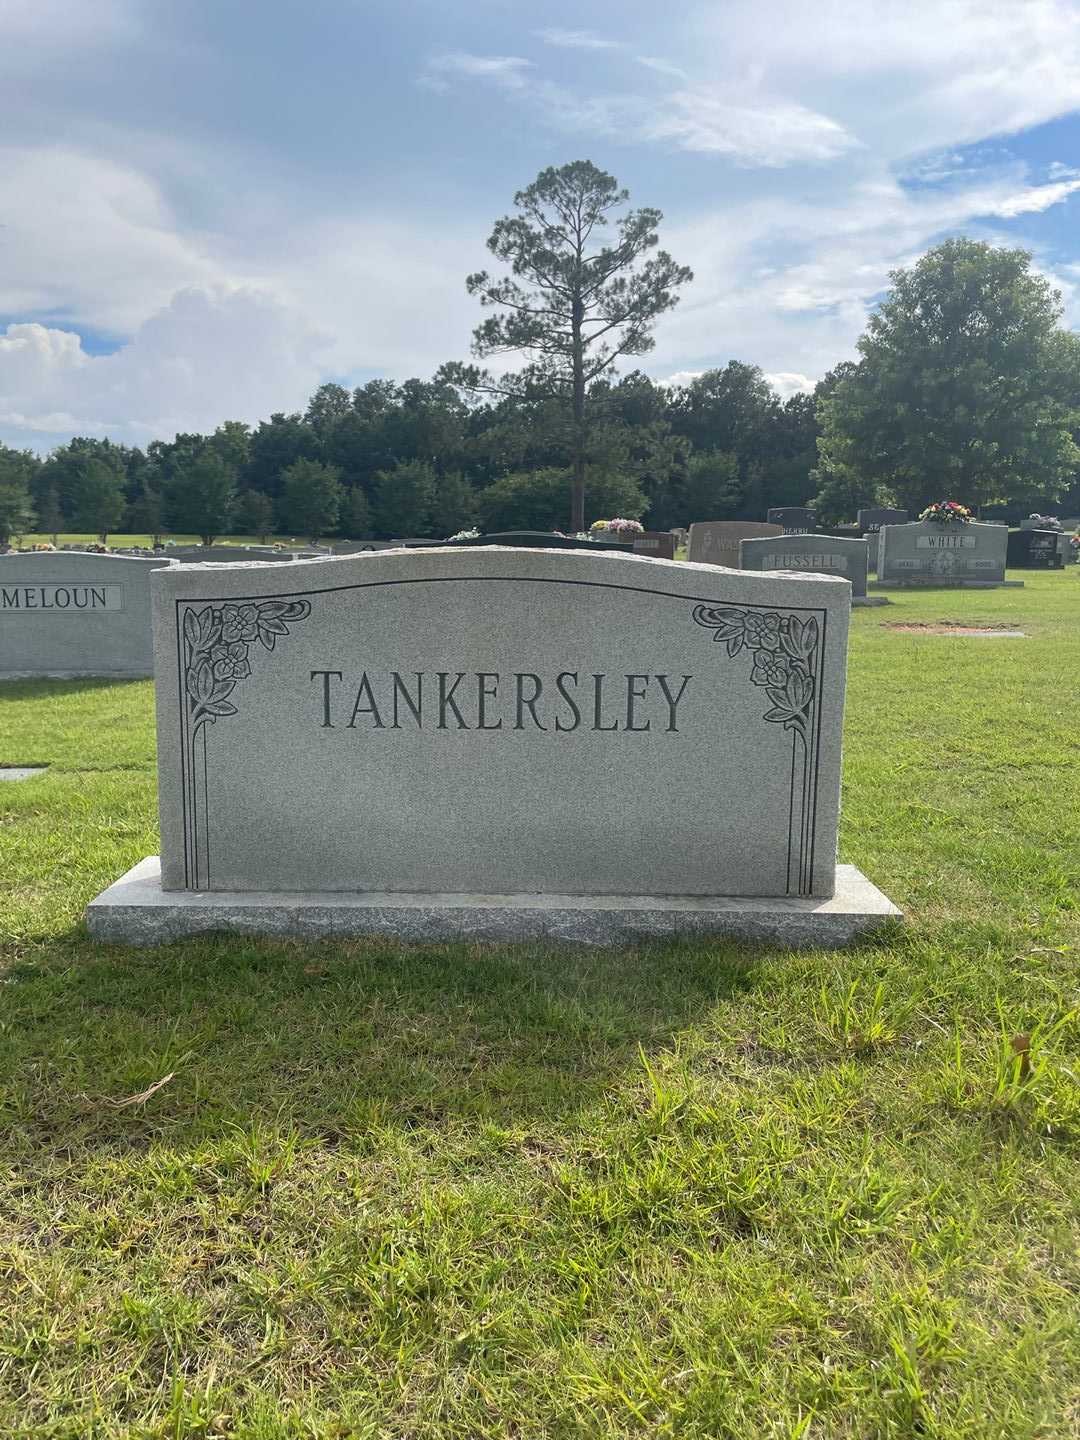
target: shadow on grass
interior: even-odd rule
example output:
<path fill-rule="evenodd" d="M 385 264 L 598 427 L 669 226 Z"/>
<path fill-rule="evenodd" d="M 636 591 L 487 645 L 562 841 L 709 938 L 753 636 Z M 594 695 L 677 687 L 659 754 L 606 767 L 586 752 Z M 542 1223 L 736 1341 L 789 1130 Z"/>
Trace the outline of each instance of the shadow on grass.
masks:
<path fill-rule="evenodd" d="M 305 943 L 214 937 L 137 953 L 72 939 L 29 949 L 3 975 L 7 1037 L 0 1055 L 0 1120 L 35 1145 L 143 1146 L 156 1139 L 195 1144 L 234 1124 L 273 1123 L 325 1140 L 346 1139 L 372 1127 L 449 1127 L 472 1121 L 519 1129 L 544 1119 L 565 1121 L 595 1105 L 630 1072 L 642 1074 L 641 1053 L 669 1047 L 679 1030 L 752 988 L 764 952 L 731 944 L 672 942 L 616 951 L 463 944 L 409 946 L 383 941 Z M 147 1101 L 116 1107 L 169 1074 L 174 1077 Z"/>
<path fill-rule="evenodd" d="M 0 674 L 0 696 L 6 700 L 53 699 L 124 687 L 145 686 L 152 676 L 139 677 L 123 676 L 84 676 L 74 677 L 26 676 L 19 678 L 6 677 Z"/>

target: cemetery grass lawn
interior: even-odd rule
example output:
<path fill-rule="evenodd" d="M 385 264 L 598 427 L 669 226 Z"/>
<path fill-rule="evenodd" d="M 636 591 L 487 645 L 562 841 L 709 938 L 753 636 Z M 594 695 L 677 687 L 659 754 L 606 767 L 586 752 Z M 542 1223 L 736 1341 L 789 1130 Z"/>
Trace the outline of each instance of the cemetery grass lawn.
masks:
<path fill-rule="evenodd" d="M 148 533 L 110 533 L 108 537 L 108 548 L 151 548 L 154 538 Z M 99 535 L 91 533 L 64 532 L 57 535 L 58 545 L 96 543 Z M 262 544 L 262 538 L 253 536 L 228 535 L 216 538 L 215 545 L 248 546 Z M 169 533 L 165 539 L 178 546 L 197 545 L 201 543 L 201 537 L 193 534 L 182 535 Z M 273 535 L 267 538 L 267 543 L 295 544 L 306 547 L 308 543 L 307 537 Z M 52 543 L 52 534 L 29 534 L 21 537 L 20 543 L 25 549 L 36 543 Z M 329 543 L 333 543 L 336 537 L 332 537 Z"/>
<path fill-rule="evenodd" d="M 520 948 L 274 942 L 217 938 L 138 953 L 88 943 L 79 918 L 87 900 L 156 846 L 151 688 L 148 683 L 24 682 L 0 686 L 0 762 L 50 762 L 47 775 L 0 789 L 0 1434 L 23 1437 L 205 1437 L 703 1437 L 1067 1437 L 1080 1433 L 1080 571 L 1027 575 L 1023 591 L 907 593 L 853 615 L 842 850 L 908 911 L 908 925 L 838 955 L 698 942 L 602 953 Z M 1023 641 L 890 633 L 883 622 L 954 620 L 1023 628 Z"/>

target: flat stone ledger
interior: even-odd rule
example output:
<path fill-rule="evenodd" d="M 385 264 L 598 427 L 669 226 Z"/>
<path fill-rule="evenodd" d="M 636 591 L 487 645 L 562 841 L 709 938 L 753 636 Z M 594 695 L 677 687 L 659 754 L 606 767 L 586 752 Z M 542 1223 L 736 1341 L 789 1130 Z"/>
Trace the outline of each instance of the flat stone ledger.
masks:
<path fill-rule="evenodd" d="M 975 522 L 947 525 L 930 522 L 916 522 L 911 524 L 882 526 L 878 538 L 878 584 L 965 585 L 989 586 L 1005 584 L 1008 527 Z"/>
<path fill-rule="evenodd" d="M 734 569 L 739 568 L 739 545 L 743 539 L 776 537 L 784 534 L 783 526 L 770 523 L 742 521 L 715 521 L 711 522 L 697 522 L 690 527 L 687 559 L 691 562 L 725 566 Z"/>
<path fill-rule="evenodd" d="M 745 895 L 830 895 L 833 880 L 849 591 L 845 582 L 822 577 L 737 575 L 627 555 L 486 548 L 392 553 L 279 568 L 235 567 L 170 571 L 154 589 L 163 876 L 165 889 Z"/>
<path fill-rule="evenodd" d="M 169 558 L 124 557 L 83 552 L 28 552 L 0 556 L 0 678 L 22 676 L 141 678 L 153 674 L 150 580 L 151 573 L 172 566 Z"/>
<path fill-rule="evenodd" d="M 852 597 L 866 597 L 869 544 L 863 539 L 833 537 L 809 533 L 790 533 L 778 538 L 747 539 L 740 542 L 740 568 L 744 570 L 767 571 L 796 571 L 836 575 L 849 581 L 852 587 Z"/>

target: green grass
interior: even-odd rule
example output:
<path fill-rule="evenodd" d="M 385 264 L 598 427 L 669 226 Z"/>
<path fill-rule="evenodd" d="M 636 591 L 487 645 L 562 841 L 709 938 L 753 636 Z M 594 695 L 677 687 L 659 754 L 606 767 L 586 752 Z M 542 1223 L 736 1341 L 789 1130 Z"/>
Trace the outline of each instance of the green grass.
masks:
<path fill-rule="evenodd" d="M 150 548 L 153 543 L 153 537 L 146 533 L 110 533 L 108 537 L 108 548 Z M 64 532 L 57 535 L 56 540 L 59 545 L 97 543 L 99 536 L 93 533 Z M 216 538 L 215 544 L 241 546 L 264 544 L 262 537 L 229 535 Z M 37 543 L 54 543 L 52 534 L 39 533 L 22 536 L 19 542 L 22 548 L 28 548 Z M 201 544 L 201 537 L 193 534 L 170 534 L 166 538 L 177 546 Z M 283 535 L 269 536 L 266 543 L 295 544 L 305 548 L 308 543 L 306 538 Z"/>
<path fill-rule="evenodd" d="M 145 683 L 21 682 L 0 687 L 0 762 L 50 761 L 47 775 L 0 791 L 0 1433 L 28 1437 L 410 1437 L 461 1437 L 1071 1437 L 1080 1431 L 1080 571 L 1028 576 L 1024 591 L 894 593 L 893 607 L 853 614 L 841 850 L 908 910 L 907 926 L 838 955 L 716 944 L 669 944 L 619 951 L 209 939 L 139 954 L 88 943 L 79 918 L 86 900 L 156 846 L 151 687 Z M 890 633 L 884 621 L 1000 622 L 1028 632 L 1023 641 Z"/>

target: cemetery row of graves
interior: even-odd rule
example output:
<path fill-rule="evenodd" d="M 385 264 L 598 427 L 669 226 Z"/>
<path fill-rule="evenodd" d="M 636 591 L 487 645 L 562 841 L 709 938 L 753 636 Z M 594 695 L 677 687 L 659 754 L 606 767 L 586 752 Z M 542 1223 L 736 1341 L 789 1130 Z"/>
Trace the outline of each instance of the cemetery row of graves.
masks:
<path fill-rule="evenodd" d="M 0 556 L 0 764 L 24 777 L 0 785 L 2 1276 L 10 1330 L 0 1349 L 0 1430 L 37 1435 L 452 1436 L 531 1434 L 1067 1435 L 1080 1391 L 1075 1319 L 1080 1143 L 1077 883 L 1080 877 L 1078 569 L 1068 535 L 1037 518 L 1016 532 L 942 504 L 925 518 L 862 514 L 858 527 L 822 527 L 805 511 L 649 533 L 616 521 L 589 539 L 524 534 L 311 552 L 128 555 L 38 550 Z"/>

